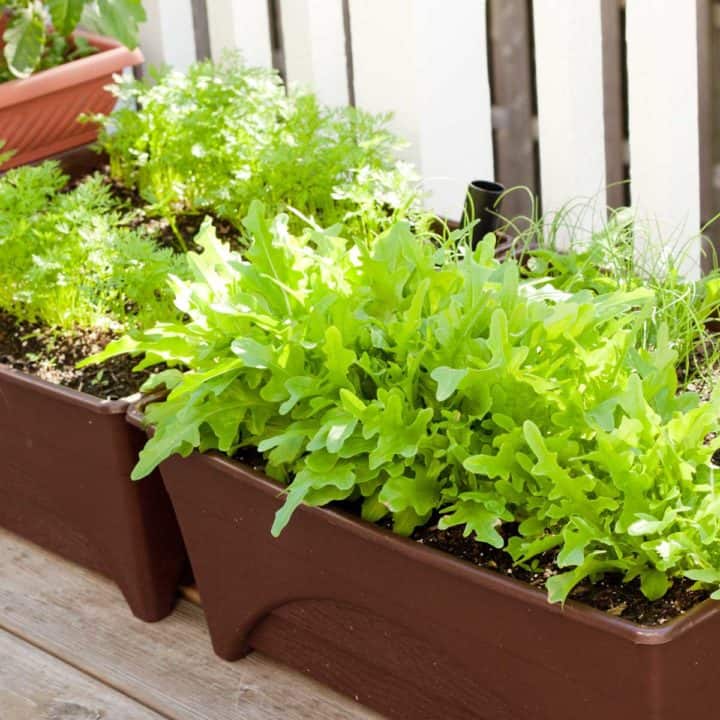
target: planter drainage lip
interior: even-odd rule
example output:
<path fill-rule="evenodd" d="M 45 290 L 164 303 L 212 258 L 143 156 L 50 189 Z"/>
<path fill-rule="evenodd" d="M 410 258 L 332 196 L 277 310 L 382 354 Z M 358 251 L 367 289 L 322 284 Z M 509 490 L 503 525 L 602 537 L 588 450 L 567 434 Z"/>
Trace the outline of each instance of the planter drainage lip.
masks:
<path fill-rule="evenodd" d="M 606 614 L 595 608 L 570 600 L 563 606 L 549 603 L 544 592 L 520 581 L 468 563 L 443 552 L 428 547 L 340 511 L 303 505 L 297 510 L 322 517 L 324 521 L 366 541 L 385 546 L 388 552 L 397 553 L 446 573 L 451 573 L 462 580 L 480 585 L 498 594 L 519 600 L 542 612 L 565 616 L 569 622 L 576 622 L 616 636 L 635 645 L 656 646 L 670 643 L 720 612 L 720 602 L 707 599 L 686 613 L 661 626 L 644 626 Z M 199 453 L 204 461 L 241 480 L 251 483 L 262 493 L 276 497 L 283 492 L 283 486 L 248 466 L 215 452 Z M 127 414 L 132 424 L 143 427 L 141 412 L 135 404 Z"/>
<path fill-rule="evenodd" d="M 128 406 L 137 399 L 136 395 L 118 400 L 104 400 L 83 392 L 66 387 L 62 385 L 53 383 L 0 363 L 0 377 L 9 382 L 19 385 L 32 387 L 36 393 L 48 396 L 60 397 L 66 402 L 91 410 L 95 413 L 109 415 L 124 414 L 127 410 Z M 2 402 L 2 396 L 0 396 L 0 402 Z"/>
<path fill-rule="evenodd" d="M 114 39 L 82 31 L 77 31 L 73 34 L 85 39 L 92 45 L 99 49 L 99 53 L 75 60 L 37 73 L 26 78 L 19 78 L 0 84 L 0 110 L 46 95 L 62 90 L 70 86 L 82 83 L 117 72 L 119 68 L 138 65 L 143 61 L 143 53 L 138 49 L 130 50 Z"/>

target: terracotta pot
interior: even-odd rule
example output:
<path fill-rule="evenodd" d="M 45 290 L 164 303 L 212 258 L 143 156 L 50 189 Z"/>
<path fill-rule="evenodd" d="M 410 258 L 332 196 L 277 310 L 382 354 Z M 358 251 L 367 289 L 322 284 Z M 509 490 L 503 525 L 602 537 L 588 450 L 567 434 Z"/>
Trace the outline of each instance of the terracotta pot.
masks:
<path fill-rule="evenodd" d="M 112 75 L 126 67 L 140 64 L 144 58 L 139 50 L 131 51 L 112 39 L 78 31 L 76 35 L 83 37 L 100 50 L 97 54 L 40 72 L 25 79 L 18 79 L 0 84 L 0 138 L 6 141 L 5 150 L 12 149 L 18 151 L 1 169 L 5 170 L 94 141 L 98 134 L 97 126 L 77 123 L 78 116 L 84 113 L 109 113 L 115 106 L 116 98 L 104 88 L 112 82 Z"/>
<path fill-rule="evenodd" d="M 87 568 L 103 573 L 117 583 L 136 617 L 153 622 L 166 616 L 174 606 L 179 581 L 186 568 L 186 556 L 175 516 L 159 474 L 133 484 L 129 476 L 146 436 L 125 422 L 128 401 L 102 401 L 89 395 L 52 384 L 0 365 L 0 525 Z"/>
<path fill-rule="evenodd" d="M 720 604 L 707 603 L 661 628 L 644 628 L 570 601 L 564 608 L 548 603 L 544 594 L 520 582 L 474 566 L 336 511 L 301 506 L 278 540 L 268 533 L 274 513 L 281 503 L 279 485 L 246 467 L 216 455 L 194 454 L 185 459 L 175 456 L 162 465 L 162 474 L 176 510 L 191 559 L 216 653 L 227 660 L 236 660 L 254 648 L 300 670 L 392 718 L 472 718 L 476 720 L 646 720 L 665 720 L 706 715 L 715 698 L 717 646 L 720 642 Z"/>

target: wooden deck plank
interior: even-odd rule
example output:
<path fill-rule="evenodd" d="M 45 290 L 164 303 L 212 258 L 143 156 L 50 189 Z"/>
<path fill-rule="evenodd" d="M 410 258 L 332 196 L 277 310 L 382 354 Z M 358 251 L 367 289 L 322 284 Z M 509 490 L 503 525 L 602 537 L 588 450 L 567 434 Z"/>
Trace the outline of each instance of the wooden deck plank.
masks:
<path fill-rule="evenodd" d="M 107 580 L 56 557 L 0 529 L 0 627 L 68 663 L 161 714 L 176 720 L 357 720 L 379 717 L 361 706 L 256 653 L 237 663 L 226 663 L 213 655 L 201 609 L 183 600 L 173 615 L 157 624 L 146 624 L 132 617 L 115 587 Z"/>
<path fill-rule="evenodd" d="M 163 717 L 64 663 L 4 631 L 0 631 L 0 717 L 4 720 L 109 720 L 163 720 Z"/>

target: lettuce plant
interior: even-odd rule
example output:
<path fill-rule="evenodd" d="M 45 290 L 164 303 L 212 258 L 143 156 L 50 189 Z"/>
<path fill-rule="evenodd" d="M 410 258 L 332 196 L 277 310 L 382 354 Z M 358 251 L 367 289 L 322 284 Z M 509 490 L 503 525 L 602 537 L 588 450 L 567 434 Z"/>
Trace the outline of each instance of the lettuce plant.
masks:
<path fill-rule="evenodd" d="M 170 391 L 165 400 L 148 406 L 148 419 L 155 429 L 132 476 L 140 479 L 171 454 L 213 449 L 232 455 L 242 446 L 256 446 L 266 457 L 268 474 L 287 483 L 286 500 L 271 529 L 279 534 L 301 502 L 317 506 L 344 499 L 361 501 L 363 518 L 375 522 L 389 515 L 396 531 L 406 535 L 439 513 L 441 527 L 461 526 L 478 541 L 503 547 L 499 525 L 512 521 L 520 524 L 507 549 L 519 563 L 554 550 L 561 573 L 547 580 L 551 600 L 562 601 L 581 579 L 619 571 L 627 581 L 637 577 L 647 598 L 662 597 L 673 577 L 683 576 L 720 586 L 720 509 L 710 457 L 720 441 L 703 442 L 718 429 L 720 393 L 704 404 L 692 393 L 678 393 L 673 351 L 666 327 L 659 330 L 655 348 L 646 350 L 638 340 L 645 320 L 655 310 L 655 296 L 650 290 L 566 293 L 540 281 L 523 281 L 515 261 L 497 261 L 490 235 L 474 251 L 456 237 L 440 248 L 416 236 L 404 221 L 375 238 L 350 242 L 334 229 L 290 235 L 285 215 L 267 221 L 262 205 L 254 202 L 244 223 L 252 242 L 243 257 L 219 243 L 207 221 L 197 240 L 203 252 L 189 254 L 192 280 L 172 279 L 177 308 L 187 317 L 187 323 L 166 323 L 114 342 L 96 360 L 125 352 L 144 355 L 137 368 L 169 364 L 145 389 L 164 384 Z"/>
<path fill-rule="evenodd" d="M 220 63 L 202 62 L 191 67 L 186 74 L 170 71 L 161 75 L 154 84 L 139 83 L 131 79 L 119 79 L 115 92 L 126 106 L 108 118 L 93 118 L 103 126 L 99 144 L 109 154 L 112 177 L 130 187 L 136 187 L 153 209 L 172 223 L 178 213 L 210 213 L 240 225 L 252 199 L 260 199 L 275 212 L 291 206 L 296 212 L 326 226 L 342 221 L 370 233 L 390 224 L 417 201 L 416 181 L 408 167 L 396 162 L 393 153 L 399 142 L 386 130 L 386 117 L 374 116 L 355 108 L 330 108 L 321 105 L 312 93 L 287 92 L 275 71 L 244 66 L 236 56 L 229 55 Z M 299 229 L 305 223 L 293 214 L 290 225 Z"/>
<path fill-rule="evenodd" d="M 68 179 L 54 162 L 47 162 L 35 167 L 25 166 L 11 170 L 0 179 L 0 307 L 21 320 L 36 321 L 63 329 L 100 326 L 124 329 L 175 317 L 176 313 L 166 279 L 168 273 L 185 274 L 186 260 L 166 248 L 160 248 L 151 237 L 128 227 L 126 218 L 100 176 L 90 177 L 71 190 L 67 189 Z"/>

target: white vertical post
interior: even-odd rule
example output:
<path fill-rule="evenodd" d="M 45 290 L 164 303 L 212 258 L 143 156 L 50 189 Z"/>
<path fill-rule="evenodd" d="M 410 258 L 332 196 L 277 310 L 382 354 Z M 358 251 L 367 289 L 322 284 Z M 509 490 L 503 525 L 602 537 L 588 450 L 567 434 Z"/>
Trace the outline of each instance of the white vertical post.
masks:
<path fill-rule="evenodd" d="M 459 220 L 468 182 L 474 179 L 492 179 L 494 174 L 489 80 L 487 60 L 486 0 L 457 0 L 440 4 L 432 0 L 350 0 L 356 102 L 359 106 L 374 112 L 394 112 L 393 128 L 412 144 L 405 156 L 417 164 L 424 178 L 430 205 L 436 213 Z"/>
<path fill-rule="evenodd" d="M 285 66 L 288 82 L 310 86 L 322 102 L 331 105 L 347 105 L 349 97 L 347 75 L 346 41 L 343 14 L 342 0 L 280 0 L 281 20 Z"/>
<path fill-rule="evenodd" d="M 604 123 L 601 0 L 541 0 L 533 3 L 535 38 L 539 146 L 543 211 L 554 213 L 565 207 L 567 214 L 560 234 L 556 239 L 562 248 L 572 240 L 581 241 L 587 238 L 594 227 L 605 221 L 606 195 L 605 129 Z"/>
<path fill-rule="evenodd" d="M 273 67 L 269 12 L 267 0 L 207 0 L 208 29 L 210 37 L 211 55 L 216 60 L 220 58 L 224 49 L 236 49 L 240 50 L 246 63 L 254 66 Z"/>
<path fill-rule="evenodd" d="M 441 215 L 454 219 L 460 219 L 468 183 L 474 179 L 493 180 L 494 176 L 492 121 L 487 42 L 486 0 L 457 0 L 439 5 L 435 0 L 415 0 L 416 79 L 421 166 L 426 188 L 430 193 L 433 209 Z"/>
<path fill-rule="evenodd" d="M 185 71 L 196 59 L 196 51 L 191 0 L 145 0 L 144 5 L 148 20 L 140 27 L 140 44 L 144 54 L 146 66 L 160 67 L 166 65 Z"/>
<path fill-rule="evenodd" d="M 636 236 L 636 254 L 640 263 L 652 263 L 651 269 L 657 272 L 656 261 L 671 253 L 678 256 L 682 272 L 689 278 L 698 278 L 700 271 L 700 199 L 697 12 L 695 0 L 627 0 L 627 46 L 631 187 L 632 204 L 639 220 L 647 222 L 647 231 Z"/>
<path fill-rule="evenodd" d="M 391 127 L 411 143 L 411 147 L 403 154 L 403 158 L 420 164 L 418 117 L 416 102 L 415 71 L 415 49 L 412 29 L 412 0 L 349 0 L 353 56 L 353 69 L 355 98 L 358 106 L 373 113 L 393 113 Z"/>

